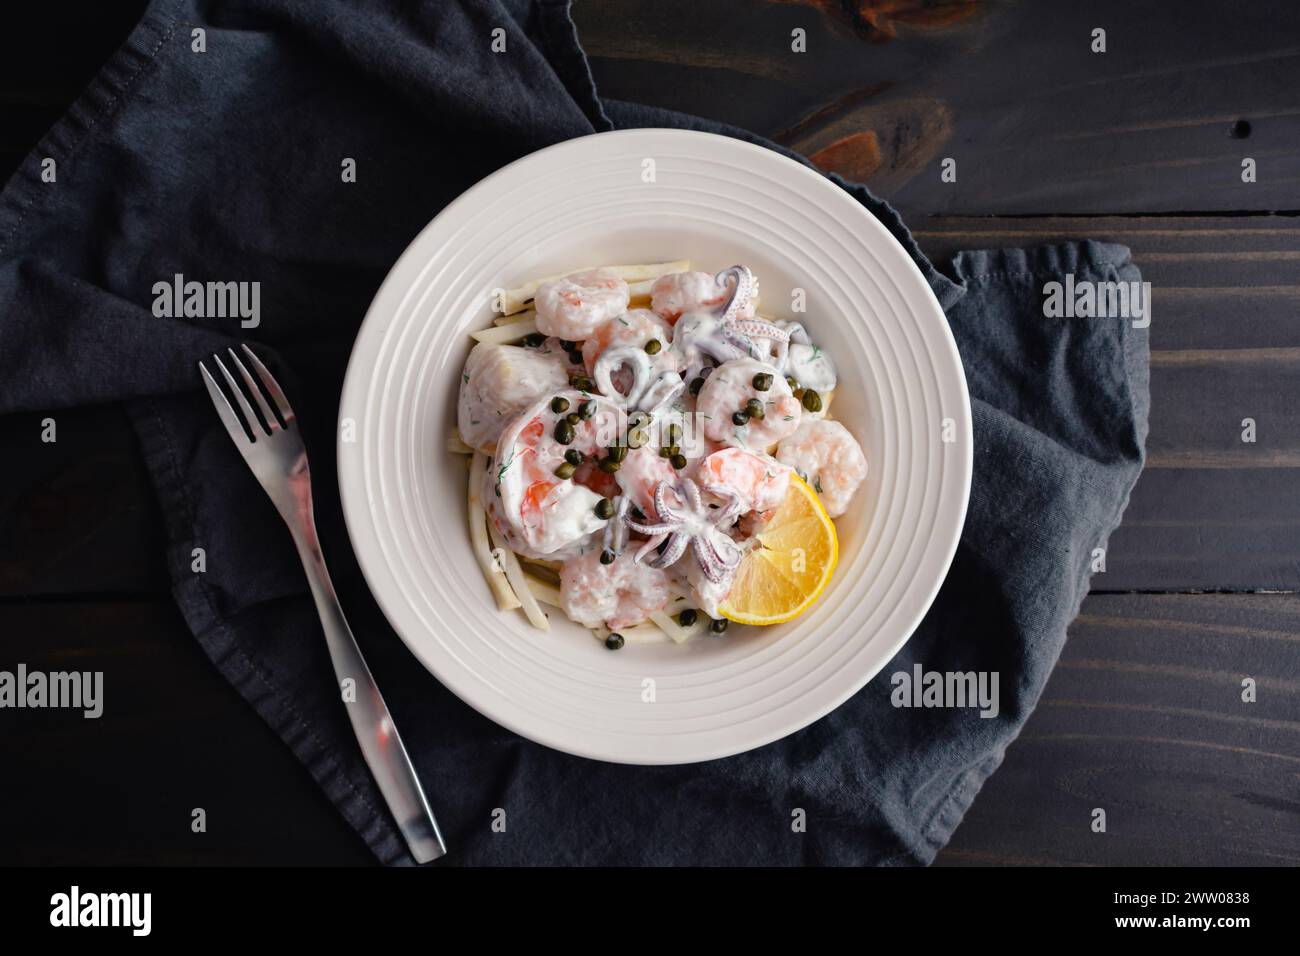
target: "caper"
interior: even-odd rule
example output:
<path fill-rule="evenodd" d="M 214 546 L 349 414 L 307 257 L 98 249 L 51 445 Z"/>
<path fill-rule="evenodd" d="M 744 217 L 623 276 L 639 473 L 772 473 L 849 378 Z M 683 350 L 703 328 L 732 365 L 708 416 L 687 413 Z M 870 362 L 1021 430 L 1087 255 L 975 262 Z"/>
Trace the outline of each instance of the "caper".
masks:
<path fill-rule="evenodd" d="M 787 384 L 792 390 L 800 386 L 796 379 L 790 376 L 786 376 L 786 380 Z"/>
<path fill-rule="evenodd" d="M 566 412 L 570 406 L 569 400 L 561 396 L 557 396 L 552 401 L 550 406 L 552 411 L 557 414 L 562 414 Z"/>
<path fill-rule="evenodd" d="M 683 434 L 680 425 L 673 423 L 668 426 L 667 433 L 668 441 L 670 445 L 676 445 L 680 443 Z"/>
<path fill-rule="evenodd" d="M 539 347 L 545 342 L 545 336 L 540 333 L 532 333 L 523 338 L 523 344 L 528 347 L 535 348 Z"/>
<path fill-rule="evenodd" d="M 689 391 L 692 396 L 698 396 L 699 393 L 705 382 L 704 377 L 696 377 L 689 383 Z"/>
<path fill-rule="evenodd" d="M 643 429 L 637 428 L 628 432 L 626 443 L 629 448 L 637 449 L 645 445 L 649 439 L 648 433 Z"/>
<path fill-rule="evenodd" d="M 746 426 L 750 417 L 746 411 L 741 410 L 733 413 L 732 418 L 733 423 L 737 426 Z"/>
<path fill-rule="evenodd" d="M 803 395 L 805 394 L 805 390 L 801 387 L 795 387 L 792 392 L 793 396 L 798 399 L 802 400 Z"/>
<path fill-rule="evenodd" d="M 581 418 L 579 414 L 575 412 L 571 412 L 566 415 L 564 420 L 572 426 L 576 427 L 581 422 Z"/>
<path fill-rule="evenodd" d="M 578 411 L 580 418 L 587 420 L 591 419 L 594 415 L 596 411 L 596 403 L 592 401 L 584 401 L 579 404 Z"/>
<path fill-rule="evenodd" d="M 802 403 L 805 409 L 814 413 L 822 410 L 823 405 L 821 397 L 817 391 L 809 389 L 804 391 L 802 398 Z"/>
<path fill-rule="evenodd" d="M 752 398 L 746 403 L 745 410 L 750 417 L 756 419 L 761 420 L 765 417 L 765 413 L 763 403 L 756 398 Z"/>
<path fill-rule="evenodd" d="M 575 431 L 573 425 L 565 419 L 561 419 L 556 425 L 554 431 L 554 439 L 561 444 L 566 445 L 571 444 L 575 438 Z"/>
<path fill-rule="evenodd" d="M 671 446 L 662 446 L 659 450 L 659 456 L 663 458 L 670 458 L 673 454 Z"/>
<path fill-rule="evenodd" d="M 688 461 L 686 457 L 680 453 L 676 453 L 671 456 L 670 463 L 674 469 L 681 470 L 687 467 Z"/>
<path fill-rule="evenodd" d="M 607 520 L 613 517 L 615 510 L 614 502 L 609 498 L 601 498 L 596 504 L 594 509 L 597 516 Z"/>
<path fill-rule="evenodd" d="M 600 460 L 597 467 L 603 472 L 607 474 L 612 474 L 618 471 L 621 466 L 620 462 L 613 458 L 607 457 Z"/>
<path fill-rule="evenodd" d="M 656 355 L 662 350 L 662 343 L 657 339 L 652 338 L 645 343 L 644 350 L 648 355 Z"/>
<path fill-rule="evenodd" d="M 614 562 L 616 557 L 615 553 L 613 551 L 606 549 L 601 552 L 599 559 L 600 563 L 604 565 L 608 565 Z"/>
<path fill-rule="evenodd" d="M 628 416 L 629 428 L 635 428 L 644 425 L 649 424 L 651 420 L 651 415 L 647 412 L 639 410 L 632 413 Z"/>
<path fill-rule="evenodd" d="M 616 462 L 621 462 L 626 458 L 628 451 L 627 446 L 618 445 L 607 448 L 607 453 L 608 457 Z"/>
<path fill-rule="evenodd" d="M 728 627 L 728 620 L 724 618 L 719 618 L 717 619 L 712 619 L 709 626 L 712 633 L 719 634 L 723 633 Z"/>
<path fill-rule="evenodd" d="M 691 627 L 696 621 L 698 616 L 697 611 L 693 608 L 686 608 L 679 613 L 678 618 L 679 624 L 684 627 Z"/>
<path fill-rule="evenodd" d="M 605 640 L 605 646 L 611 650 L 618 650 L 624 646 L 625 640 L 623 636 L 616 632 L 611 632 Z"/>
<path fill-rule="evenodd" d="M 572 464 L 575 468 L 579 466 L 583 463 L 583 454 L 576 449 L 570 449 L 565 452 L 564 458 L 566 462 Z"/>
<path fill-rule="evenodd" d="M 773 375 L 769 373 L 757 373 L 752 380 L 752 385 L 755 390 L 760 391 L 768 391 L 771 387 L 774 381 Z"/>
<path fill-rule="evenodd" d="M 575 375 L 570 378 L 570 383 L 572 387 L 580 391 L 587 392 L 591 392 L 595 390 L 595 385 L 591 378 L 584 376 Z"/>
<path fill-rule="evenodd" d="M 576 466 L 566 460 L 555 468 L 554 474 L 561 479 L 568 479 L 572 477 L 576 470 Z"/>

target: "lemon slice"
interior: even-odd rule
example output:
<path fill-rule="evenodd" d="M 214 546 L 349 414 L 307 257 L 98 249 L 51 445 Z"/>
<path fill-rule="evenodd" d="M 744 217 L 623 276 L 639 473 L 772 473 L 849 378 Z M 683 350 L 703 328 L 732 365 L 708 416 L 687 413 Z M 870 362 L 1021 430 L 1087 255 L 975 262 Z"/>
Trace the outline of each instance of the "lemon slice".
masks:
<path fill-rule="evenodd" d="M 835 528 L 813 489 L 796 475 L 791 474 L 787 495 L 773 516 L 756 536 L 756 546 L 746 554 L 736 572 L 729 595 L 718 608 L 725 617 L 738 623 L 757 625 L 771 625 L 791 620 L 805 611 L 820 595 L 831 577 L 838 558 L 838 546 Z"/>

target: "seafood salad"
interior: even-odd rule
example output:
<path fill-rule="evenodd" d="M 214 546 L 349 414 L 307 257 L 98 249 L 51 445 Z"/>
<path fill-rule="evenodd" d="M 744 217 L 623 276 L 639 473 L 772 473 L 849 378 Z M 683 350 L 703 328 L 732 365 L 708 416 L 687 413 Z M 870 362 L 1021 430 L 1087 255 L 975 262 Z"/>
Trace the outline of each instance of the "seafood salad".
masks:
<path fill-rule="evenodd" d="M 792 620 L 812 606 L 830 580 L 839 552 L 833 520 L 846 512 L 867 473 L 867 461 L 855 436 L 829 413 L 838 377 L 832 360 L 798 321 L 769 318 L 760 311 L 758 278 L 743 264 L 714 273 L 694 271 L 684 262 L 585 269 L 497 292 L 495 326 L 472 335 L 476 341 L 462 370 L 452 449 L 469 458 L 468 504 L 473 548 L 500 609 L 520 609 L 536 627 L 549 629 L 545 606 L 559 610 L 615 650 L 630 642 L 670 639 L 681 643 L 705 632 L 723 633 L 731 622 L 761 626 Z"/>

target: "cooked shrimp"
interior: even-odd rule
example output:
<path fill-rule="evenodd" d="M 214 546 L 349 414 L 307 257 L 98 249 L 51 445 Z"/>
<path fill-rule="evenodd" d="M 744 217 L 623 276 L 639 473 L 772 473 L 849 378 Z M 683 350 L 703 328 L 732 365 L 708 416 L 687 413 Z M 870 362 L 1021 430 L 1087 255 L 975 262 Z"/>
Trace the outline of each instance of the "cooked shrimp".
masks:
<path fill-rule="evenodd" d="M 754 359 L 742 358 L 725 362 L 708 375 L 699 391 L 696 411 L 703 421 L 705 436 L 726 444 L 762 451 L 794 432 L 799 427 L 801 404 L 793 395 L 788 383 L 775 367 Z"/>
<path fill-rule="evenodd" d="M 853 495 L 866 476 L 868 468 L 866 459 L 858 442 L 840 422 L 833 420 L 811 420 L 802 423 L 796 432 L 781 442 L 777 452 L 778 460 L 790 466 L 813 487 L 830 517 L 838 517 L 846 511 Z"/>
<path fill-rule="evenodd" d="M 702 486 L 724 486 L 737 495 L 743 512 L 769 512 L 783 501 L 788 491 L 790 468 L 765 454 L 734 447 L 730 447 L 713 453 L 699 463 L 695 480 Z"/>
<path fill-rule="evenodd" d="M 716 275 L 697 271 L 665 274 L 655 281 L 651 289 L 651 303 L 653 311 L 674 325 L 683 313 L 698 310 L 718 310 L 731 296 L 730 284 L 719 284 Z M 757 282 L 753 281 L 751 295 L 738 311 L 737 318 L 752 319 L 755 312 L 754 300 L 757 296 Z"/>
<path fill-rule="evenodd" d="M 670 597 L 670 579 L 667 572 L 637 561 L 631 551 L 620 554 L 611 564 L 601 564 L 599 552 L 594 551 L 564 563 L 560 573 L 560 589 L 563 609 L 570 618 L 587 627 L 607 626 L 613 629 L 635 625 L 648 619 L 650 614 L 665 607 Z"/>
<path fill-rule="evenodd" d="M 602 497 L 613 498 L 621 493 L 621 489 L 617 482 L 616 475 L 606 472 L 599 468 L 599 457 L 588 457 L 583 464 L 578 467 L 573 477 L 574 481 L 589 488 Z"/>
<path fill-rule="evenodd" d="M 555 549 L 544 552 L 531 547 L 520 531 L 505 518 L 502 510 L 501 499 L 497 494 L 498 486 L 495 468 L 489 458 L 487 468 L 480 479 L 482 483 L 480 498 L 489 519 L 505 540 L 508 546 L 521 557 L 538 560 L 563 561 L 576 557 L 591 549 L 600 550 L 600 534 L 580 535 Z"/>
<path fill-rule="evenodd" d="M 569 389 L 544 397 L 523 413 L 501 434 L 493 463 L 495 471 L 494 497 L 499 490 L 500 514 L 534 554 L 548 555 L 603 528 L 607 520 L 596 515 L 595 506 L 603 496 L 574 480 L 578 467 L 599 448 L 606 434 L 616 434 L 618 410 L 604 398 Z"/>
<path fill-rule="evenodd" d="M 542 396 L 568 386 L 568 361 L 563 350 L 548 344 L 549 340 L 539 348 L 483 343 L 476 345 L 470 353 L 463 370 L 458 400 L 457 424 L 462 440 L 474 448 L 486 448 L 494 444 L 505 427 L 519 414 Z"/>
<path fill-rule="evenodd" d="M 640 448 L 629 448 L 615 476 L 619 486 L 629 501 L 652 519 L 656 517 L 653 503 L 656 489 L 661 482 L 675 483 L 679 476 L 668 458 L 661 456 L 659 447 L 648 443 Z"/>
<path fill-rule="evenodd" d="M 655 372 L 677 370 L 677 354 L 671 350 L 671 328 L 667 322 L 650 310 L 644 309 L 632 309 L 601 324 L 584 340 L 581 352 L 588 373 L 594 372 L 595 364 L 600 355 L 609 349 L 620 346 L 633 346 L 644 350 L 651 341 L 658 342 L 647 351 L 651 358 L 652 367 Z"/>
<path fill-rule="evenodd" d="M 534 300 L 537 313 L 536 326 L 541 333 L 572 341 L 583 341 L 605 321 L 625 313 L 629 302 L 629 291 L 626 281 L 607 269 L 595 269 L 570 275 L 556 281 L 544 284 L 537 289 Z"/>
<path fill-rule="evenodd" d="M 603 392 L 617 401 L 621 395 L 630 401 L 640 397 L 656 378 L 666 372 L 677 372 L 679 353 L 671 348 L 671 330 L 667 323 L 649 310 L 634 309 L 601 324 L 585 341 L 581 353 L 586 369 Z"/>

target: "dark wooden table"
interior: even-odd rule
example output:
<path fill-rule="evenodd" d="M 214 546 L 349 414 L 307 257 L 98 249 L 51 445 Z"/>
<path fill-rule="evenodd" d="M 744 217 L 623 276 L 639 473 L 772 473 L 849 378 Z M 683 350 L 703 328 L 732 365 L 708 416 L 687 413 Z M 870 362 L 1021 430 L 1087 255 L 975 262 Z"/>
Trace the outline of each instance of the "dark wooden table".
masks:
<path fill-rule="evenodd" d="M 1300 857 L 1300 268 L 1300 5 L 1289 3 L 1032 3 L 709 0 L 580 3 L 576 15 L 602 94 L 729 120 L 811 155 L 822 166 L 864 180 L 899 208 L 929 254 L 1084 237 L 1126 242 L 1153 288 L 1150 461 L 1040 705 L 939 861 L 943 863 L 1295 864 Z M 161 557 L 162 527 L 131 431 L 115 407 L 60 413 L 58 445 L 40 445 L 39 414 L 0 418 L 0 666 L 101 669 L 133 675 L 99 722 L 31 710 L 0 715 L 0 862 L 369 862 L 368 854 L 287 751 L 210 668 L 172 605 Z M 7 176 L 132 25 L 139 2 L 41 8 L 39 29 L 11 32 L 0 57 L 0 175 Z M 206 808 L 210 829 L 200 840 L 189 829 L 190 807 Z M 940 183 L 942 158 L 957 159 L 958 183 Z M 1108 832 L 1091 832 L 1092 808 L 1107 809 Z M 1257 681 L 1258 702 L 1241 702 L 1242 679 Z M 807 53 L 790 52 L 794 29 L 806 30 Z M 1244 157 L 1257 161 L 1257 182 L 1241 181 Z M 1257 441 L 1242 442 L 1242 419 L 1256 421 Z M 1096 27 L 1106 30 L 1106 53 L 1091 52 Z"/>

